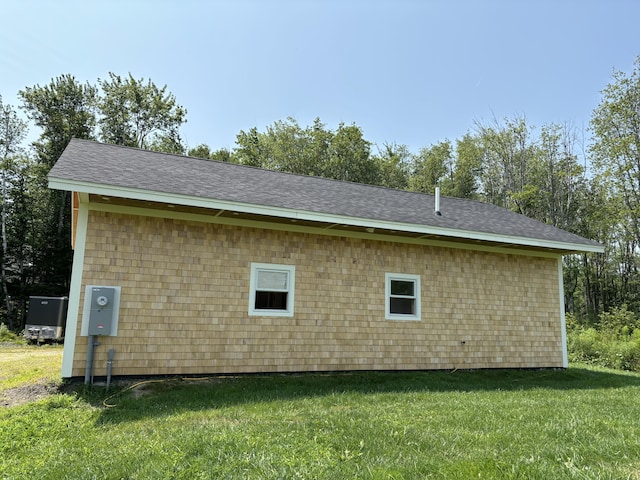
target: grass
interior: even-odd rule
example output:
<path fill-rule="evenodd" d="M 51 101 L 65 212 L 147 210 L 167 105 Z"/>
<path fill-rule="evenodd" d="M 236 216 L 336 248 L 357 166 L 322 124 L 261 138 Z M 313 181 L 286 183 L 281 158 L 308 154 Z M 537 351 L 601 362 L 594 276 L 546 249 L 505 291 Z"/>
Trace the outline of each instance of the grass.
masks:
<path fill-rule="evenodd" d="M 34 347 L 17 345 L 12 347 L 0 347 L 0 397 L 6 389 L 40 383 L 50 383 L 61 384 L 60 374 L 62 359 L 62 345 Z"/>
<path fill-rule="evenodd" d="M 104 388 L 78 386 L 75 393 L 62 394 L 25 405 L 0 409 L 0 478 L 83 479 L 311 478 L 316 479 L 512 478 L 535 479 L 640 479 L 640 378 L 638 374 L 575 365 L 565 371 L 504 371 L 412 372 L 252 376 L 194 380 L 178 379 L 142 383 L 134 387 L 114 386 L 108 399 Z"/>

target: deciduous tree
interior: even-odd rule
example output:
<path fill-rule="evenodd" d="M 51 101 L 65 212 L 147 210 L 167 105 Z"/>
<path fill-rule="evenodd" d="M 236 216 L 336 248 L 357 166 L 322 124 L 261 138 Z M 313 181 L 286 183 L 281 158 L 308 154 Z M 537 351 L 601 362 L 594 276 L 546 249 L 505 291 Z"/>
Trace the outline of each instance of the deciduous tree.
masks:
<path fill-rule="evenodd" d="M 9 254 L 7 228 L 8 215 L 12 202 L 9 195 L 10 183 L 15 175 L 13 166 L 16 156 L 20 151 L 22 142 L 26 135 L 27 129 L 26 123 L 20 119 L 12 106 L 4 104 L 0 95 L 0 175 L 2 202 L 0 219 L 1 225 L 2 259 L 0 263 L 0 278 L 5 307 L 9 321 L 9 328 L 13 327 L 12 303 L 9 294 L 7 272 L 7 265 L 11 260 Z"/>
<path fill-rule="evenodd" d="M 436 186 L 440 186 L 443 182 L 447 184 L 442 193 L 447 195 L 449 192 L 451 167 L 453 163 L 453 149 L 450 141 L 446 140 L 445 141 L 420 149 L 419 153 L 413 157 L 410 177 L 408 184 L 409 190 L 427 193 L 433 193 Z"/>
<path fill-rule="evenodd" d="M 167 85 L 159 88 L 150 80 L 136 79 L 130 74 L 124 79 L 110 71 L 108 80 L 97 80 L 103 91 L 98 104 L 101 115 L 99 122 L 101 140 L 110 143 L 141 148 L 165 148 L 174 153 L 183 153 L 184 149 L 179 134 L 179 127 L 186 122 L 186 110 L 176 102 L 174 95 L 167 91 Z"/>

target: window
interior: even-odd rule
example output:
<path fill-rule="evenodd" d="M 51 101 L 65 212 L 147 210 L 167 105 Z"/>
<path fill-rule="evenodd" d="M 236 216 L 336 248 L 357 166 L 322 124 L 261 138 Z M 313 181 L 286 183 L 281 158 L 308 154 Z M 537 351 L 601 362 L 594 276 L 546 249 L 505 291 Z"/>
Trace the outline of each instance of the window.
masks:
<path fill-rule="evenodd" d="M 389 320 L 420 320 L 420 276 L 403 274 L 387 273 L 385 276 L 385 318 Z"/>
<path fill-rule="evenodd" d="M 295 275 L 295 266 L 284 265 L 251 263 L 251 268 L 249 310 L 249 315 L 274 316 L 293 316 Z"/>

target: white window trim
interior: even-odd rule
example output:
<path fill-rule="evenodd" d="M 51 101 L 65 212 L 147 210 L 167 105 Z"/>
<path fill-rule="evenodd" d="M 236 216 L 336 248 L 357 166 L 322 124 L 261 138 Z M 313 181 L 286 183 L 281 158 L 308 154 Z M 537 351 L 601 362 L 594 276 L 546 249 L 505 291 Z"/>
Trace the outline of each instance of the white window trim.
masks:
<path fill-rule="evenodd" d="M 385 273 L 385 320 L 421 321 L 421 298 L 420 275 L 416 275 L 395 273 Z M 391 280 L 412 281 L 415 283 L 415 314 L 392 314 L 390 311 L 391 287 Z"/>
<path fill-rule="evenodd" d="M 271 316 L 292 317 L 294 313 L 295 272 L 295 266 L 287 265 L 259 263 L 251 263 L 250 289 L 249 300 L 249 307 L 248 312 L 249 316 Z M 287 308 L 283 310 L 267 309 L 255 309 L 255 303 L 257 280 L 259 270 L 267 270 L 279 272 L 286 272 L 288 275 L 288 285 Z"/>

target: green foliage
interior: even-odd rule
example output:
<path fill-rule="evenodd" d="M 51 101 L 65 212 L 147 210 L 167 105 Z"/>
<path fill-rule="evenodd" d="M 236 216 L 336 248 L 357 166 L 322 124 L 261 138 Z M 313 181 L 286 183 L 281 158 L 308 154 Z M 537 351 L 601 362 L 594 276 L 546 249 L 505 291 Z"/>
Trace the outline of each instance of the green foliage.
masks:
<path fill-rule="evenodd" d="M 626 303 L 630 310 L 640 314 L 640 266 L 638 262 L 638 247 L 640 243 L 640 108 L 640 59 L 639 55 L 630 74 L 618 71 L 613 73 L 613 81 L 602 90 L 602 98 L 597 108 L 593 111 L 590 123 L 590 129 L 593 135 L 589 153 L 594 168 L 593 207 L 590 213 L 590 230 L 596 238 L 607 245 L 607 250 L 603 258 L 590 258 L 585 273 L 591 278 L 586 278 L 593 301 L 592 309 L 597 311 L 606 310 Z"/>
<path fill-rule="evenodd" d="M 408 189 L 425 193 L 433 193 L 436 186 L 440 186 L 444 182 L 449 184 L 451 180 L 450 176 L 453 152 L 451 142 L 447 140 L 426 148 L 422 148 L 417 155 L 413 156 L 409 181 Z M 444 195 L 448 194 L 451 189 L 448 185 L 442 190 Z"/>
<path fill-rule="evenodd" d="M 82 84 L 77 81 L 74 76 L 67 74 L 56 78 L 42 88 L 39 84 L 33 87 L 27 87 L 18 93 L 23 101 L 23 107 L 28 116 L 42 131 L 38 140 L 34 143 L 39 161 L 52 167 L 59 157 L 71 138 L 95 139 L 93 131 L 96 124 L 96 105 L 98 93 L 96 87 L 88 83 Z"/>
<path fill-rule="evenodd" d="M 218 161 L 227 162 L 234 162 L 235 159 L 232 156 L 231 152 L 227 149 L 223 148 L 213 151 L 212 152 L 208 145 L 204 144 L 201 144 L 196 147 L 192 148 L 188 150 L 187 155 L 191 157 L 207 159 Z"/>
<path fill-rule="evenodd" d="M 384 187 L 398 189 L 405 189 L 408 187 L 409 171 L 411 159 L 411 154 L 406 145 L 388 144 L 384 144 L 382 149 L 373 158 L 379 173 L 379 184 Z"/>
<path fill-rule="evenodd" d="M 173 380 L 139 385 L 136 389 L 121 391 L 109 400 L 114 407 L 106 409 L 96 397 L 99 388 L 82 389 L 76 394 L 57 395 L 45 401 L 0 410 L 0 454 L 3 478 L 187 478 L 313 478 L 317 479 L 390 478 L 630 478 L 640 466 L 638 375 L 575 367 L 565 371 L 408 372 L 229 378 L 216 378 L 209 381 Z"/>
<path fill-rule="evenodd" d="M 144 79 L 137 80 L 130 74 L 126 79 L 110 72 L 108 80 L 98 80 L 103 93 L 99 100 L 98 105 L 101 115 L 99 122 L 100 128 L 100 137 L 104 142 L 135 147 L 182 154 L 185 150 L 179 135 L 179 127 L 186 122 L 186 110 L 176 102 L 175 96 L 167 91 L 167 86 L 158 87 L 149 79 L 145 84 Z"/>
<path fill-rule="evenodd" d="M 497 120 L 489 125 L 477 124 L 477 133 L 483 153 L 482 187 L 485 199 L 490 203 L 505 207 L 523 214 L 528 214 L 526 206 L 526 197 L 519 196 L 529 183 L 533 153 L 533 144 L 531 140 L 532 130 L 524 117 L 506 119 L 503 126 Z"/>
<path fill-rule="evenodd" d="M 295 119 L 290 117 L 285 121 L 277 121 L 263 132 L 259 132 L 255 127 L 246 132 L 242 130 L 236 137 L 236 146 L 233 156 L 236 161 L 244 165 L 253 166 L 292 173 L 315 176 L 362 183 L 378 184 L 380 180 L 378 165 L 370 153 L 370 142 L 364 139 L 362 130 L 355 125 L 345 125 L 341 123 L 335 131 L 329 129 L 317 118 L 312 126 L 302 128 Z"/>
<path fill-rule="evenodd" d="M 477 195 L 479 179 L 482 171 L 482 164 L 483 152 L 479 140 L 469 134 L 465 134 L 462 138 L 456 141 L 456 156 L 452 179 L 449 189 L 446 193 L 454 197 L 474 199 Z"/>
<path fill-rule="evenodd" d="M 604 351 L 605 347 L 600 335 L 595 328 L 591 327 L 586 329 L 575 329 L 568 332 L 568 348 L 571 361 L 578 361 L 592 364 L 598 362 Z"/>
<path fill-rule="evenodd" d="M 596 326 L 581 325 L 572 315 L 567 315 L 567 341 L 570 360 L 584 362 L 589 364 L 618 369 L 636 371 L 640 372 L 640 323 L 637 315 L 630 311 L 629 312 L 624 304 L 621 308 L 615 308 L 610 312 L 601 312 Z"/>
<path fill-rule="evenodd" d="M 211 154 L 210 147 L 205 144 L 201 144 L 196 147 L 187 150 L 187 156 L 198 158 L 209 159 Z"/>
<path fill-rule="evenodd" d="M 624 208 L 622 212 L 626 219 L 624 225 L 636 239 L 636 246 L 640 240 L 640 108 L 640 56 L 639 56 L 630 75 L 618 71 L 613 74 L 614 81 L 602 90 L 603 98 L 593 113 L 590 124 L 595 140 L 590 149 L 594 165 L 598 171 L 611 181 L 616 193 L 624 199 Z"/>
<path fill-rule="evenodd" d="M 120 77 L 111 73 L 108 81 L 98 81 L 102 90 L 88 83 L 82 84 L 71 75 L 64 75 L 54 78 L 48 85 L 28 87 L 19 92 L 27 116 L 42 131 L 34 144 L 35 158 L 22 154 L 15 146 L 24 135 L 24 125 L 17 121 L 14 112 L 0 104 L 0 153 L 3 193 L 3 210 L 6 214 L 6 245 L 3 241 L 3 305 L 7 320 L 13 329 L 23 326 L 28 295 L 68 295 L 72 256 L 70 241 L 71 219 L 70 192 L 51 191 L 47 186 L 47 173 L 59 157 L 71 138 L 96 139 L 96 126 L 100 138 L 105 141 L 178 154 L 184 154 L 178 129 L 186 120 L 186 110 L 179 106 L 166 87 L 158 88 L 153 82 Z"/>
<path fill-rule="evenodd" d="M 596 331 L 593 327 L 583 330 L 578 330 L 568 334 L 569 359 L 573 362 L 582 362 L 603 367 L 640 372 L 640 342 L 635 336 L 625 339 Z"/>
<path fill-rule="evenodd" d="M 600 314 L 599 326 L 602 331 L 614 335 L 628 336 L 636 330 L 640 328 L 640 320 L 636 314 L 628 310 L 626 304 L 624 304 L 620 307 L 614 307 L 610 312 L 604 312 Z"/>
<path fill-rule="evenodd" d="M 0 342 L 4 342 L 17 343 L 19 342 L 19 337 L 7 327 L 4 323 L 0 323 Z"/>
<path fill-rule="evenodd" d="M 323 176 L 339 180 L 370 184 L 378 184 L 378 175 L 376 163 L 372 161 L 370 154 L 370 142 L 365 140 L 361 128 L 355 125 L 345 125 L 341 123 L 338 128 L 330 139 L 329 154 L 327 161 L 324 167 Z"/>
<path fill-rule="evenodd" d="M 81 84 L 71 75 L 63 75 L 52 80 L 48 85 L 28 87 L 18 93 L 23 101 L 23 107 L 28 116 L 42 131 L 34 145 L 36 152 L 36 159 L 43 169 L 38 169 L 25 162 L 23 172 L 34 175 L 20 182 L 16 190 L 26 210 L 24 214 L 27 218 L 21 216 L 18 231 L 26 237 L 14 236 L 13 242 L 30 240 L 19 253 L 25 262 L 17 264 L 19 291 L 16 295 L 24 307 L 29 287 L 41 295 L 58 295 L 67 294 L 71 271 L 72 252 L 70 242 L 71 218 L 71 198 L 69 192 L 50 191 L 46 185 L 46 175 L 66 147 L 71 138 L 94 139 L 94 129 L 96 121 L 97 88 L 87 83 Z M 28 216 L 31 211 L 35 214 L 30 220 Z"/>
<path fill-rule="evenodd" d="M 35 158 L 25 155 L 15 141 L 24 136 L 26 127 L 7 106 L 3 108 L 4 115 L 0 127 L 0 142 L 3 146 L 1 161 L 2 189 L 2 246 L 3 316 L 10 329 L 20 329 L 23 325 L 26 301 L 32 287 L 46 283 L 58 293 L 64 292 L 70 266 L 70 249 L 64 241 L 64 222 L 69 220 L 69 213 L 65 207 L 70 196 L 51 191 L 47 188 L 46 175 L 50 167 L 50 159 L 45 157 Z M 66 114 L 71 107 L 63 105 L 56 106 L 51 103 L 60 100 L 60 95 L 69 95 L 67 103 L 81 102 L 82 86 L 73 87 L 72 78 L 62 78 L 48 87 L 28 89 L 25 93 L 31 105 L 46 108 L 42 115 L 51 115 L 53 119 Z M 62 124 L 45 129 L 45 133 L 56 135 L 66 131 L 78 131 L 80 127 L 65 119 Z M 49 138 L 42 135 L 37 143 L 40 152 L 57 149 L 60 144 L 59 138 Z M 46 294 L 49 286 L 37 293 Z M 40 115 L 39 120 L 46 121 Z"/>
<path fill-rule="evenodd" d="M 581 133 L 566 125 L 544 124 L 538 132 L 521 116 L 475 125 L 475 129 L 454 142 L 443 141 L 411 153 L 405 145 L 386 144 L 375 153 L 360 127 L 341 123 L 333 130 L 316 118 L 311 126 L 302 126 L 293 118 L 276 121 L 262 132 L 255 128 L 238 133 L 234 150 L 212 149 L 203 143 L 187 153 L 194 156 L 302 174 L 428 192 L 439 185 L 443 195 L 474 199 L 496 204 L 607 245 L 604 254 L 587 254 L 565 258 L 565 303 L 580 319 L 599 323 L 599 312 L 615 313 L 615 306 L 640 315 L 640 170 L 640 56 L 629 74 L 614 71 L 612 82 L 603 89 L 601 102 L 593 112 L 590 126 L 592 135 L 587 158 L 583 158 Z M 2 177 L 7 188 L 3 206 L 7 211 L 7 246 L 3 250 L 3 261 L 7 267 L 2 298 L 13 297 L 16 309 L 2 302 L 10 326 L 23 320 L 20 309 L 29 293 L 59 295 L 68 289 L 71 263 L 69 195 L 47 191 L 45 175 L 72 137 L 94 139 L 179 154 L 186 153 L 178 130 L 186 120 L 186 111 L 165 87 L 159 88 L 151 80 L 135 79 L 131 74 L 122 77 L 110 72 L 106 80 L 98 80 L 98 86 L 82 83 L 69 74 L 54 78 L 46 86 L 35 85 L 18 92 L 27 116 L 41 131 L 35 145 L 34 159 L 14 149 L 25 133 L 12 108 L 0 104 L 0 151 L 3 155 Z M 619 325 L 620 334 L 633 334 L 635 325 Z"/>
<path fill-rule="evenodd" d="M 224 162 L 231 162 L 235 163 L 235 159 L 232 154 L 228 149 L 224 148 L 220 148 L 219 150 L 212 151 L 209 158 L 212 160 Z"/>
<path fill-rule="evenodd" d="M 26 123 L 19 118 L 16 112 L 11 105 L 4 104 L 0 94 L 0 159 L 6 159 L 13 155 L 17 154 L 21 148 L 21 143 L 26 136 L 27 128 Z"/>
<path fill-rule="evenodd" d="M 21 143 L 26 134 L 26 123 L 19 119 L 14 109 L 9 105 L 4 105 L 0 95 L 0 186 L 2 201 L 0 212 L 1 255 L 0 268 L 0 276 L 1 290 L 4 301 L 4 305 L 10 326 L 13 326 L 15 313 L 13 303 L 9 294 L 9 283 L 10 267 L 15 260 L 13 256 L 14 251 L 9 249 L 9 229 L 14 220 L 14 216 L 19 215 L 19 211 L 14 210 L 15 203 L 12 193 L 12 189 L 17 180 L 13 167 L 16 157 L 21 150 Z"/>

